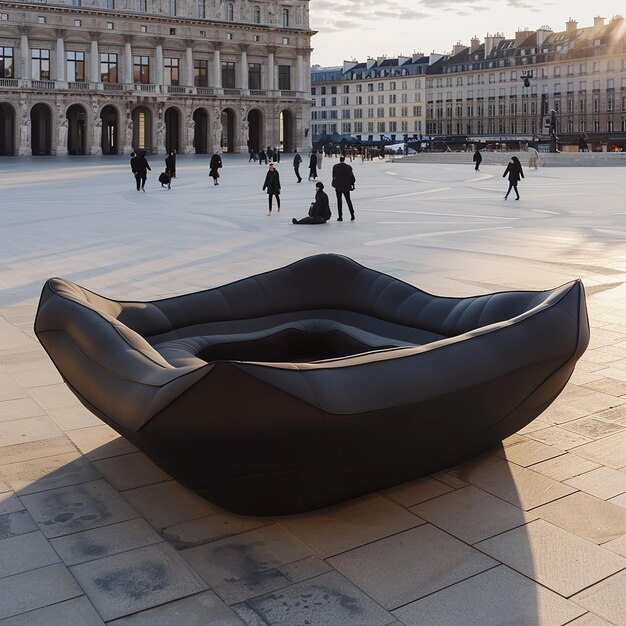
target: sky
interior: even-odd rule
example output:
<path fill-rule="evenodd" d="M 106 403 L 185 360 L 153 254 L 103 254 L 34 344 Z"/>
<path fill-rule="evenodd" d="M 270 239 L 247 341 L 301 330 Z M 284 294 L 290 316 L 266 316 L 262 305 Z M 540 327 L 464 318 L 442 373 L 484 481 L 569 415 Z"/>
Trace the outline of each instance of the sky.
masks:
<path fill-rule="evenodd" d="M 534 30 L 545 24 L 556 32 L 565 30 L 565 22 L 570 18 L 577 21 L 579 27 L 592 26 L 594 16 L 600 15 L 608 19 L 615 15 L 626 14 L 626 3 L 622 0 L 553 0 L 543 3 L 535 0 L 310 0 L 310 26 L 319 33 L 312 38 L 312 63 L 327 66 L 342 65 L 343 61 L 355 59 L 365 61 L 368 57 L 410 55 L 415 52 L 430 53 L 448 53 L 458 41 L 468 46 L 472 36 L 478 36 L 482 42 L 486 34 L 503 33 L 506 38 L 513 38 L 516 30 Z"/>

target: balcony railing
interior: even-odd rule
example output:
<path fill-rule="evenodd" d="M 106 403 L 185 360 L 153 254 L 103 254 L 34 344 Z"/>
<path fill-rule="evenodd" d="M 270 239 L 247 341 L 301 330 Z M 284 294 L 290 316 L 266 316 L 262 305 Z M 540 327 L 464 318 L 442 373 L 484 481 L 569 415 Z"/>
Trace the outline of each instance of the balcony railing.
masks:
<path fill-rule="evenodd" d="M 188 90 L 188 88 L 183 86 L 172 85 L 168 85 L 167 88 L 167 93 L 173 95 L 186 95 Z M 193 89 L 191 89 L 192 94 L 193 93 Z"/>
<path fill-rule="evenodd" d="M 250 96 L 259 97 L 265 97 L 268 95 L 268 91 L 263 89 L 251 89 L 249 90 L 249 94 Z"/>
<path fill-rule="evenodd" d="M 86 82 L 68 82 L 68 89 L 73 90 L 86 91 L 90 89 L 91 88 L 90 83 Z"/>
<path fill-rule="evenodd" d="M 0 81 L 0 87 L 6 87 L 13 88 L 18 87 L 18 79 L 6 78 L 1 78 Z"/>
<path fill-rule="evenodd" d="M 136 90 L 134 91 L 139 91 L 145 93 L 156 93 L 158 92 L 157 87 L 157 85 L 153 84 L 143 84 L 139 83 L 141 84 L 135 84 L 134 88 Z"/>
<path fill-rule="evenodd" d="M 104 91 L 121 92 L 125 91 L 127 87 L 128 86 L 123 84 L 117 83 L 102 83 L 103 89 Z"/>
<path fill-rule="evenodd" d="M 295 90 L 281 90 L 280 93 L 281 97 L 296 97 L 297 93 Z"/>
<path fill-rule="evenodd" d="M 55 81 L 45 80 L 31 80 L 31 88 L 35 89 L 46 90 L 51 90 L 55 89 Z"/>
<path fill-rule="evenodd" d="M 238 88 L 224 88 L 222 93 L 226 96 L 240 96 L 242 90 Z"/>

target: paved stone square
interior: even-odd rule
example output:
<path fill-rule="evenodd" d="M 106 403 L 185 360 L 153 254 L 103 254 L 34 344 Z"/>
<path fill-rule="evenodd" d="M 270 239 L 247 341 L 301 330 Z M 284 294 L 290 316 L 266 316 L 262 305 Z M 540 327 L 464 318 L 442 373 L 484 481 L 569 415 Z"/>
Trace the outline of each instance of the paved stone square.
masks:
<path fill-rule="evenodd" d="M 319 178 L 327 185 L 334 217 L 324 226 L 293 226 L 290 219 L 304 217 L 315 192 L 313 182 L 296 183 L 288 154 L 278 166 L 282 181 L 281 212 L 267 216 L 267 196 L 261 191 L 266 167 L 226 154 L 219 187 L 209 181 L 207 157 L 181 157 L 171 191 L 158 185 L 162 157 L 152 157 L 146 193 L 136 191 L 126 157 L 0 159 L 0 626 L 168 625 L 343 626 L 534 624 L 579 625 L 626 624 L 626 211 L 623 200 L 624 168 L 552 167 L 525 171 L 520 201 L 504 200 L 506 155 L 474 172 L 470 154 L 466 163 L 354 162 L 356 221 L 338 223 L 330 177 L 333 159 L 324 159 Z M 466 296 L 498 290 L 551 288 L 580 276 L 586 285 L 592 341 L 564 392 L 541 416 L 488 455 L 430 476 L 324 510 L 282 518 L 250 518 L 225 512 L 178 485 L 135 448 L 83 408 L 66 387 L 34 336 L 33 324 L 40 289 L 47 278 L 60 275 L 113 299 L 155 299 L 219 285 L 320 252 L 338 252 L 439 295 Z"/>

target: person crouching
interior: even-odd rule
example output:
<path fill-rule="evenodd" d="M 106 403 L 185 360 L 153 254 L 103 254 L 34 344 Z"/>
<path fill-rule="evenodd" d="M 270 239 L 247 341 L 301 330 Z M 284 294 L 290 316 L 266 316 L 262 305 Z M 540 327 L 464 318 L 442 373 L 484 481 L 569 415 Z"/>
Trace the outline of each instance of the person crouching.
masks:
<path fill-rule="evenodd" d="M 324 191 L 324 186 L 322 182 L 317 182 L 315 186 L 316 188 L 315 201 L 311 204 L 308 217 L 306 217 L 300 220 L 292 219 L 292 224 L 325 224 L 331 217 L 331 213 L 328 196 Z"/>

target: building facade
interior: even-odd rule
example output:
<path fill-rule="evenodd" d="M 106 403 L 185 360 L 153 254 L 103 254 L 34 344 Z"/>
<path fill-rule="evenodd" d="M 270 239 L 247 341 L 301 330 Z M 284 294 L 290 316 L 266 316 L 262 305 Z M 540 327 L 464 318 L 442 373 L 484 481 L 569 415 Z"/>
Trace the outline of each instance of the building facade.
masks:
<path fill-rule="evenodd" d="M 450 54 L 391 59 L 370 59 L 365 63 L 344 63 L 343 67 L 311 68 L 311 84 L 313 101 L 311 126 L 314 136 L 340 134 L 376 142 L 382 135 L 400 142 L 406 136 L 426 139 L 441 138 L 439 145 L 482 142 L 537 141 L 548 138 L 547 119 L 555 110 L 556 130 L 562 146 L 577 149 L 580 135 L 587 135 L 591 149 L 624 148 L 626 143 L 626 19 L 617 16 L 609 20 L 597 16 L 592 26 L 580 28 L 574 20 L 567 21 L 564 31 L 554 32 L 546 26 L 533 31 L 518 31 L 512 39 L 501 34 L 487 35 L 482 42 L 475 37 L 468 46 L 457 43 Z"/>
<path fill-rule="evenodd" d="M 419 53 L 408 57 L 369 59 L 365 62 L 346 62 L 340 67 L 313 67 L 311 73 L 312 114 L 311 127 L 314 138 L 329 136 L 347 135 L 366 141 L 375 142 L 384 137 L 400 141 L 407 135 L 411 137 L 425 133 L 425 108 L 423 100 L 426 71 L 430 63 L 440 56 L 425 57 Z"/>
<path fill-rule="evenodd" d="M 53 0 L 49 2 L 0 0 L 0 155 L 128 154 L 134 148 L 158 154 L 174 149 L 181 153 L 242 152 L 270 145 L 288 150 L 304 146 L 310 127 L 310 42 L 313 32 L 309 29 L 308 0 L 228 0 Z"/>
<path fill-rule="evenodd" d="M 518 31 L 511 40 L 501 34 L 487 35 L 482 43 L 475 37 L 469 47 L 462 47 L 454 54 L 443 57 L 429 67 L 426 83 L 426 134 L 446 137 L 463 136 L 485 140 L 512 139 L 536 140 L 547 134 L 546 123 L 551 111 L 556 113 L 556 131 L 562 143 L 577 147 L 579 135 L 586 135 L 591 143 L 622 147 L 626 138 L 626 22 L 620 15 L 608 21 L 601 17 L 595 17 L 593 26 L 580 28 L 574 20 L 567 21 L 564 31 L 554 32 L 547 27 L 532 31 Z"/>

